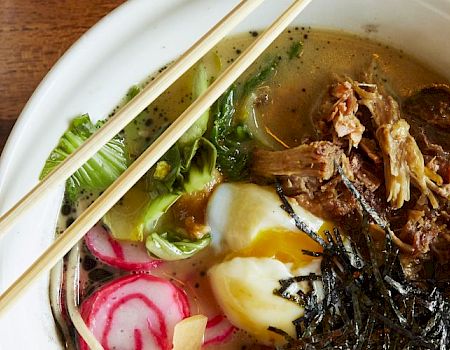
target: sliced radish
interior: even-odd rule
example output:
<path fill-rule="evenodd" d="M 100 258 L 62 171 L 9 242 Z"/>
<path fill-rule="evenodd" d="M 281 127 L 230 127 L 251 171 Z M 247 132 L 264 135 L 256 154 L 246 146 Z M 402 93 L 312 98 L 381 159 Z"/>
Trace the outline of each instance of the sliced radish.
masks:
<path fill-rule="evenodd" d="M 141 242 L 132 242 L 120 241 L 113 239 L 107 230 L 102 225 L 96 225 L 86 234 L 85 241 L 87 246 L 91 253 L 103 262 L 109 265 L 126 270 L 149 270 L 159 265 L 163 261 L 153 258 L 148 254 L 144 244 Z"/>
<path fill-rule="evenodd" d="M 186 294 L 180 289 L 167 280 L 145 274 L 137 274 L 123 277 L 115 280 L 104 286 L 84 301 L 81 307 L 81 314 L 88 327 L 106 350 L 168 350 L 172 348 L 173 331 L 176 324 L 183 319 L 189 316 L 189 307 Z M 89 350 L 87 345 L 80 337 L 80 350 Z"/>
<path fill-rule="evenodd" d="M 229 340 L 234 332 L 237 328 L 232 325 L 224 315 L 218 315 L 208 320 L 206 328 L 204 340 L 203 345 L 205 346 L 221 344 Z"/>

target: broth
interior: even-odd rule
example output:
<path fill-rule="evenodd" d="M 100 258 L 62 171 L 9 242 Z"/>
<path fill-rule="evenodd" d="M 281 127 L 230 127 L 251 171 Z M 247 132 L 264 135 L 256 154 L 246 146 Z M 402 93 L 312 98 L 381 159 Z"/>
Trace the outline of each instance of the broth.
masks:
<path fill-rule="evenodd" d="M 362 75 L 369 67 L 374 55 L 378 57 L 380 69 L 376 72 L 391 89 L 397 93 L 400 100 L 424 86 L 436 83 L 445 83 L 446 80 L 411 57 L 400 51 L 380 43 L 345 33 L 316 29 L 295 27 L 288 30 L 281 35 L 266 52 L 239 81 L 267 63 L 272 57 L 281 56 L 276 73 L 266 84 L 271 91 L 270 102 L 259 106 L 260 122 L 259 128 L 264 128 L 273 134 L 279 144 L 291 147 L 298 146 L 306 139 L 315 139 L 316 133 L 312 124 L 311 117 L 326 89 L 335 75 L 352 77 L 363 80 Z M 210 287 L 206 273 L 211 266 L 222 259 L 223 255 L 215 253 L 210 246 L 190 259 L 165 263 L 149 272 L 170 280 L 184 289 L 188 295 L 192 313 L 202 313 L 210 316 L 221 312 L 216 303 Z M 154 103 L 134 122 L 136 131 L 132 139 L 135 145 L 133 157 L 137 156 L 165 126 L 181 114 L 191 101 L 191 92 L 188 82 L 193 72 L 188 72 Z M 82 299 L 104 283 L 128 272 L 110 267 L 97 260 L 85 247 L 82 256 Z M 255 31 L 226 39 L 213 50 L 220 59 L 224 68 L 228 65 L 254 40 Z M 97 194 L 88 192 L 75 209 L 64 205 L 60 218 L 59 232 L 63 231 L 88 203 L 94 200 Z M 243 331 L 237 331 L 229 342 L 222 345 L 214 345 L 213 349 L 255 349 L 257 341 Z M 290 59 L 287 55 L 293 43 L 301 42 L 303 46 L 301 56 Z M 215 57 L 210 55 L 207 61 L 214 71 Z"/>

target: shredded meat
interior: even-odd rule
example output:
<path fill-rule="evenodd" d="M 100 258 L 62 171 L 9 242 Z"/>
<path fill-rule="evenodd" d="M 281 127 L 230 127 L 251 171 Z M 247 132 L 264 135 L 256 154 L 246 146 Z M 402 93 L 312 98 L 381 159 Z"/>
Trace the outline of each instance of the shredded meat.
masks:
<path fill-rule="evenodd" d="M 402 231 L 400 237 L 404 241 L 409 242 L 414 248 L 415 254 L 419 253 L 423 254 L 428 253 L 430 249 L 430 245 L 439 233 L 439 227 L 436 226 L 433 220 L 429 218 L 425 218 L 425 210 L 409 210 L 407 220 L 407 222 Z"/>
<path fill-rule="evenodd" d="M 354 153 L 351 155 L 350 166 L 354 175 L 353 181 L 348 175 L 347 177 L 351 180 L 362 186 L 371 192 L 375 192 L 382 184 L 381 176 L 378 174 L 379 170 L 375 168 L 362 159 L 362 157 L 358 153 Z"/>
<path fill-rule="evenodd" d="M 333 96 L 338 98 L 331 115 L 334 128 L 338 137 L 348 137 L 350 141 L 350 146 L 358 147 L 359 142 L 361 141 L 362 135 L 365 129 L 364 127 L 356 116 L 356 113 L 358 109 L 358 104 L 354 93 L 351 84 L 347 82 L 337 84 L 333 91 Z"/>
<path fill-rule="evenodd" d="M 295 198 L 299 204 L 322 218 L 333 221 L 357 243 L 361 238 L 361 208 L 354 196 L 343 183 L 340 175 L 336 173 L 335 164 L 341 165 L 344 174 L 352 183 L 368 204 L 385 220 L 390 223 L 395 244 L 401 249 L 403 270 L 411 279 L 426 276 L 423 266 L 424 262 L 437 260 L 441 266 L 450 266 L 450 139 L 447 134 L 450 127 L 450 88 L 434 90 L 424 90 L 407 100 L 404 112 L 395 99 L 387 93 L 382 85 L 361 83 L 348 80 L 332 84 L 313 119 L 320 140 L 282 151 L 254 150 L 251 170 L 256 179 L 272 180 L 276 177 L 287 195 Z M 384 231 L 377 231 L 375 226 L 371 233 L 376 244 L 384 245 Z M 432 118 L 432 123 L 427 124 L 427 118 Z"/>
<path fill-rule="evenodd" d="M 353 196 L 342 183 L 340 177 L 337 176 L 321 186 L 318 190 L 313 193 L 302 193 L 296 196 L 296 199 L 299 204 L 320 217 L 338 222 L 345 222 L 344 218 L 350 217 L 357 207 L 357 202 Z"/>
<path fill-rule="evenodd" d="M 430 157 L 432 156 L 424 156 L 427 162 L 426 166 L 435 174 L 439 176 L 441 180 L 435 179 L 430 177 L 433 181 L 440 185 L 444 183 L 450 183 L 450 161 L 446 157 L 436 156 Z"/>
<path fill-rule="evenodd" d="M 411 95 L 403 104 L 403 109 L 405 117 L 411 125 L 411 133 L 417 141 L 420 148 L 423 153 L 428 164 L 432 161 L 434 164 L 433 170 L 443 178 L 444 183 L 450 183 L 450 138 L 448 137 L 450 128 L 450 88 L 445 85 L 434 85 L 429 87 L 426 87 Z"/>
<path fill-rule="evenodd" d="M 281 183 L 284 191 L 286 195 L 291 196 L 295 196 L 304 193 L 311 199 L 314 197 L 314 193 L 320 188 L 320 180 L 315 177 L 311 176 L 299 176 L 293 175 L 291 176 L 286 176 L 280 177 Z"/>
<path fill-rule="evenodd" d="M 323 106 L 324 107 L 316 124 L 319 124 L 323 133 L 328 134 L 330 127 L 329 123 L 332 123 L 332 134 L 334 141 L 340 138 L 346 138 L 349 142 L 349 148 L 353 147 L 357 148 L 360 142 L 365 129 L 364 127 L 356 116 L 358 109 L 358 103 L 351 84 L 348 82 L 339 82 L 331 87 L 329 93 Z"/>
<path fill-rule="evenodd" d="M 406 222 L 400 234 L 401 240 L 412 245 L 413 249 L 412 254 L 403 254 L 402 259 L 402 264 L 405 274 L 411 279 L 433 279 L 440 280 L 444 279 L 449 280 L 450 276 L 450 217 L 447 206 L 439 210 L 431 209 L 426 206 L 419 206 L 408 211 Z M 431 270 L 423 268 L 427 262 L 431 262 L 434 266 Z"/>
<path fill-rule="evenodd" d="M 406 100 L 403 106 L 403 110 L 409 117 L 418 121 L 422 121 L 421 125 L 425 127 L 436 137 L 436 132 L 450 129 L 450 88 L 446 85 L 433 85 L 422 89 L 411 96 Z M 442 140 L 435 140 L 437 143 Z"/>
<path fill-rule="evenodd" d="M 335 172 L 335 162 L 338 161 L 342 152 L 336 145 L 326 141 L 319 141 L 301 145 L 297 147 L 280 151 L 270 151 L 258 149 L 253 153 L 253 157 L 251 169 L 253 174 L 257 176 L 271 178 L 276 175 L 291 176 L 311 176 L 323 180 L 328 180 Z"/>
<path fill-rule="evenodd" d="M 351 181 L 355 181 L 355 177 L 354 173 L 359 170 L 359 166 L 354 166 L 360 164 L 351 164 L 349 159 L 344 153 L 341 157 L 341 166 L 346 177 Z"/>
<path fill-rule="evenodd" d="M 434 208 L 438 207 L 437 201 L 429 187 L 429 180 L 425 173 L 425 166 L 423 156 L 415 140 L 409 132 L 410 126 L 406 120 L 401 118 L 400 111 L 398 104 L 391 96 L 385 96 L 379 92 L 377 86 L 372 84 L 359 84 L 354 82 L 353 85 L 360 98 L 359 102 L 368 108 L 372 115 L 376 129 L 376 137 L 382 152 L 384 163 L 385 177 L 385 181 L 387 192 L 387 200 L 392 204 L 394 208 L 401 208 L 405 202 L 410 200 L 410 183 L 412 183 L 421 190 L 422 194 L 427 197 Z M 370 90 L 362 88 L 367 86 Z"/>
<path fill-rule="evenodd" d="M 361 149 L 367 156 L 369 158 L 376 164 L 382 164 L 383 161 L 381 156 L 380 151 L 375 141 L 371 139 L 363 137 L 360 143 Z"/>

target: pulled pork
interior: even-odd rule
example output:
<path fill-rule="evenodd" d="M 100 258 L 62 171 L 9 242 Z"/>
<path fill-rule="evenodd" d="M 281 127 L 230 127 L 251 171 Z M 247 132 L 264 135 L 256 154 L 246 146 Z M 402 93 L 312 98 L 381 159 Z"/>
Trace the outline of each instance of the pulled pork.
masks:
<path fill-rule="evenodd" d="M 358 109 L 358 103 L 351 84 L 348 82 L 340 82 L 331 87 L 330 94 L 333 99 L 331 107 L 325 108 L 322 117 L 321 115 L 323 127 L 321 131 L 328 132 L 324 130 L 327 128 L 326 124 L 331 121 L 333 125 L 333 138 L 335 142 L 339 138 L 347 138 L 349 142 L 349 148 L 353 147 L 357 148 L 362 138 L 365 128 L 356 116 Z"/>
<path fill-rule="evenodd" d="M 427 167 L 432 170 L 441 177 L 445 183 L 450 183 L 450 138 L 448 137 L 450 130 L 450 88 L 445 85 L 432 85 L 434 86 L 424 88 L 408 97 L 403 104 L 403 109 L 405 117 L 411 125 L 411 133 L 417 141 L 427 163 Z"/>
<path fill-rule="evenodd" d="M 294 148 L 280 151 L 269 151 L 261 149 L 254 150 L 252 164 L 252 171 L 254 175 L 262 177 L 271 177 L 278 175 L 304 177 L 314 177 L 323 180 L 328 180 L 335 172 L 335 162 L 339 160 L 342 152 L 338 147 L 330 142 L 323 141 L 308 143 Z"/>
<path fill-rule="evenodd" d="M 365 129 L 364 127 L 356 116 L 358 109 L 358 105 L 357 100 L 351 85 L 348 81 L 343 83 L 338 83 L 332 90 L 332 95 L 338 99 L 334 105 L 330 117 L 334 127 L 337 137 L 348 137 L 349 141 L 349 147 L 354 146 L 356 149 L 362 138 L 362 135 Z"/>
<path fill-rule="evenodd" d="M 430 202 L 435 209 L 438 205 L 437 201 L 430 189 L 429 183 L 431 180 L 425 175 L 425 164 L 423 156 L 415 140 L 409 132 L 410 126 L 406 120 L 401 118 L 399 104 L 390 96 L 384 96 L 375 84 L 359 84 L 353 81 L 352 85 L 360 98 L 359 103 L 367 107 L 371 113 L 376 130 L 375 134 L 383 155 L 385 175 L 385 181 L 387 193 L 387 200 L 392 204 L 394 208 L 401 208 L 405 202 L 410 200 L 410 183 L 412 182 Z"/>
<path fill-rule="evenodd" d="M 369 158 L 376 164 L 382 164 L 383 160 L 379 149 L 377 144 L 374 140 L 367 138 L 363 137 L 360 143 L 361 149 L 367 156 Z"/>
<path fill-rule="evenodd" d="M 405 116 L 396 100 L 385 92 L 382 86 L 370 83 L 359 83 L 349 79 L 333 84 L 313 120 L 321 140 L 282 151 L 256 150 L 253 155 L 252 174 L 258 178 L 278 179 L 287 195 L 295 197 L 299 204 L 322 218 L 332 220 L 357 241 L 362 238 L 352 235 L 360 235 L 361 216 L 359 204 L 344 184 L 336 169 L 336 164 L 340 165 L 346 177 L 351 181 L 368 204 L 385 220 L 389 222 L 397 244 L 402 252 L 405 272 L 412 278 L 416 275 L 425 276 L 423 271 L 419 273 L 424 261 L 436 258 L 439 264 L 450 264 L 450 140 L 447 135 L 450 128 L 450 89 L 435 91 L 426 90 L 423 95 L 416 95 L 406 103 Z M 440 124 L 446 133 L 446 142 L 435 142 L 444 137 L 441 131 L 434 132 L 426 122 L 428 113 L 433 113 L 433 128 Z M 432 94 L 431 101 L 426 98 Z M 380 237 L 384 238 L 384 230 Z"/>

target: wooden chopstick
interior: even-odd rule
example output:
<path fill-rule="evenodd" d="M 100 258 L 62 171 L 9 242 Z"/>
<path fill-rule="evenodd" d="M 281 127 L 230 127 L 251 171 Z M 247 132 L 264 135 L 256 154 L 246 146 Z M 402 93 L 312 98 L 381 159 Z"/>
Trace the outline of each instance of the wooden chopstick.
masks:
<path fill-rule="evenodd" d="M 209 88 L 209 89 L 192 103 L 181 116 L 177 118 L 155 142 L 151 144 L 147 150 L 94 202 L 75 221 L 64 233 L 60 235 L 46 251 L 0 296 L 0 313 L 4 311 L 34 280 L 53 266 L 73 247 L 93 225 L 98 222 L 115 203 L 138 181 L 190 127 L 228 88 L 281 33 L 312 0 L 297 0 L 264 31 L 218 78 Z"/>
<path fill-rule="evenodd" d="M 260 5 L 265 0 L 243 0 L 228 14 L 189 49 L 154 80 L 147 85 L 139 94 L 122 108 L 111 118 L 93 135 L 74 152 L 70 155 L 44 179 L 39 183 L 0 218 L 0 239 L 20 218 L 25 212 L 50 190 L 58 186 L 69 177 L 94 155 L 152 102 L 160 95 L 194 64 L 207 53 L 227 34 Z"/>

